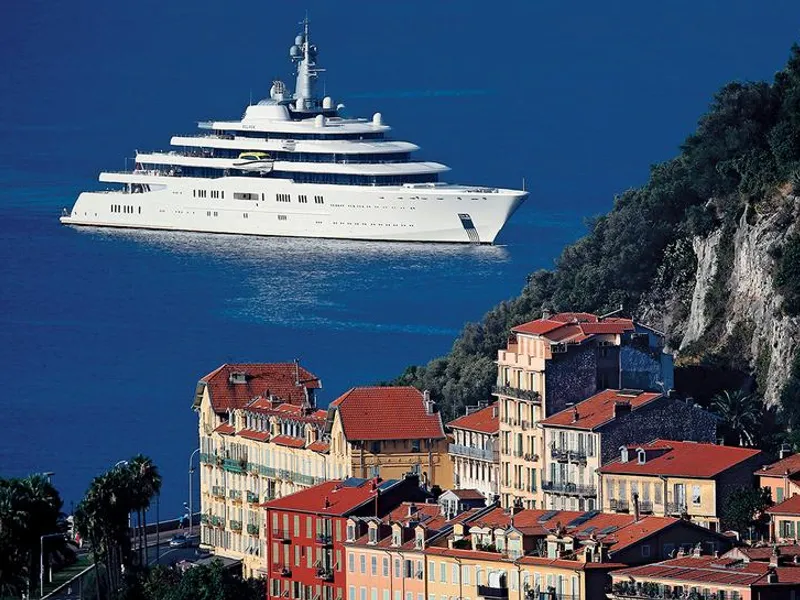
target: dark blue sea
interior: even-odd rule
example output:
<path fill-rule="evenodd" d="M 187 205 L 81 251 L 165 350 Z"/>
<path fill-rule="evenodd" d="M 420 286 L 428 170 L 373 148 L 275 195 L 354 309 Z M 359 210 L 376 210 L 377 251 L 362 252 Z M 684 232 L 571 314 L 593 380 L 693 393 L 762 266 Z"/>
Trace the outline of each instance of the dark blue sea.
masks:
<path fill-rule="evenodd" d="M 631 1 L 601 6 L 588 1 L 546 7 L 538 3 L 363 2 L 309 3 L 154 1 L 119 3 L 96 0 L 68 3 L 36 1 L 6 4 L 0 15 L 0 477 L 50 470 L 69 507 L 79 499 L 93 475 L 140 451 L 153 457 L 163 474 L 162 515 L 177 516 L 187 495 L 187 460 L 198 441 L 192 403 L 196 380 L 225 361 L 300 361 L 323 379 L 325 403 L 350 387 L 386 379 L 448 351 L 461 327 L 520 290 L 529 271 L 552 265 L 563 246 L 584 233 L 584 218 L 609 210 L 614 194 L 645 181 L 650 164 L 672 156 L 719 86 L 728 80 L 769 78 L 786 60 L 800 11 L 795 2 L 728 2 L 724 11 L 687 1 L 661 6 Z M 98 189 L 97 172 L 122 168 L 135 151 L 167 147 L 170 135 L 192 132 L 198 119 L 239 117 L 250 98 L 262 98 L 277 75 L 290 82 L 288 48 L 307 7 L 320 53 L 326 91 L 356 116 L 381 111 L 397 137 L 422 145 L 420 156 L 450 164 L 454 181 L 512 187 L 526 179 L 532 196 L 507 226 L 496 247 L 388 244 L 66 228 L 56 219 L 82 189 Z"/>

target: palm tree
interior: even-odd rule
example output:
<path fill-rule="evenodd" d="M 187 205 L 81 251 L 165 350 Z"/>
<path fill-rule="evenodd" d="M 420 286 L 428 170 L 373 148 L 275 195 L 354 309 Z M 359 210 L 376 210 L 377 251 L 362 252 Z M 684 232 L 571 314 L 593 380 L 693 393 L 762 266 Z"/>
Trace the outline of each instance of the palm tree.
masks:
<path fill-rule="evenodd" d="M 153 498 L 161 491 L 162 479 L 155 464 L 149 457 L 139 454 L 132 458 L 129 462 L 129 468 L 132 472 L 134 488 L 136 492 L 134 508 L 138 512 L 140 560 L 140 564 L 144 566 L 146 562 L 146 528 L 147 524 L 146 513 L 150 506 Z"/>
<path fill-rule="evenodd" d="M 733 435 L 738 437 L 738 442 L 740 446 L 754 447 L 764 408 L 760 399 L 741 390 L 736 390 L 732 392 L 726 390 L 720 394 L 716 394 L 712 400 L 711 406 L 713 411 L 721 417 L 724 427 Z"/>

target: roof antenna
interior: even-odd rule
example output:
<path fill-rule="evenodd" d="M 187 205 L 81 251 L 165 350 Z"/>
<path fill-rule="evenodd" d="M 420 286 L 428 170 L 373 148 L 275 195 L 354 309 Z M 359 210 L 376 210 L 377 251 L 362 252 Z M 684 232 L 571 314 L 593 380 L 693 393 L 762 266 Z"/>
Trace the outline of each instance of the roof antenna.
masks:
<path fill-rule="evenodd" d="M 299 359 L 295 358 L 293 362 L 294 362 L 295 370 L 295 385 L 298 386 L 300 385 L 299 363 Z"/>
<path fill-rule="evenodd" d="M 526 180 L 524 176 L 522 178 L 522 191 L 526 191 Z"/>

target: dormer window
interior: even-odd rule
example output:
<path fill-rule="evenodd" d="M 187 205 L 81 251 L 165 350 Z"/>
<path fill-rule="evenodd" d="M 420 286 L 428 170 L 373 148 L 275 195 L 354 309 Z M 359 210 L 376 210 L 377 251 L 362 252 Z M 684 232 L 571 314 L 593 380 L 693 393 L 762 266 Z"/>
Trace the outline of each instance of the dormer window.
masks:
<path fill-rule="evenodd" d="M 232 384 L 243 384 L 247 383 L 247 377 L 245 372 L 241 371 L 232 371 L 229 376 L 229 382 Z"/>
<path fill-rule="evenodd" d="M 400 546 L 402 543 L 402 536 L 401 532 L 400 527 L 394 527 L 392 531 L 392 546 Z"/>
<path fill-rule="evenodd" d="M 424 543 L 425 539 L 424 537 L 424 533 L 421 529 L 416 531 L 415 542 L 415 548 L 418 549 L 423 549 L 424 547 Z"/>
<path fill-rule="evenodd" d="M 373 526 L 369 526 L 368 537 L 368 543 L 371 544 L 376 544 L 378 540 L 378 531 L 377 527 Z"/>
<path fill-rule="evenodd" d="M 623 463 L 627 463 L 629 460 L 629 455 L 628 448 L 624 446 L 623 446 L 621 447 L 620 448 L 620 461 Z"/>
<path fill-rule="evenodd" d="M 347 528 L 347 541 L 351 542 L 356 540 L 355 539 L 356 532 L 355 529 L 355 524 L 351 523 L 348 523 Z"/>
<path fill-rule="evenodd" d="M 641 448 L 637 450 L 637 458 L 638 464 L 642 465 L 646 463 L 646 454 L 645 450 Z"/>

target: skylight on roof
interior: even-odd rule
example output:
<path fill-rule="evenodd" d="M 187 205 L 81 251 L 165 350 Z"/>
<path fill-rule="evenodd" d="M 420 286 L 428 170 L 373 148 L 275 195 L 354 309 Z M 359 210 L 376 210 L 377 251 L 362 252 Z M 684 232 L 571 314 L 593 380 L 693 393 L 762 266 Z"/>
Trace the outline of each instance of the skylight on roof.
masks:
<path fill-rule="evenodd" d="M 556 510 L 552 510 L 545 513 L 538 518 L 538 522 L 543 522 L 547 521 L 551 519 L 558 514 L 559 514 L 560 511 Z"/>
<path fill-rule="evenodd" d="M 368 480 L 361 478 L 351 477 L 346 479 L 342 483 L 342 487 L 359 487 L 364 484 Z"/>

